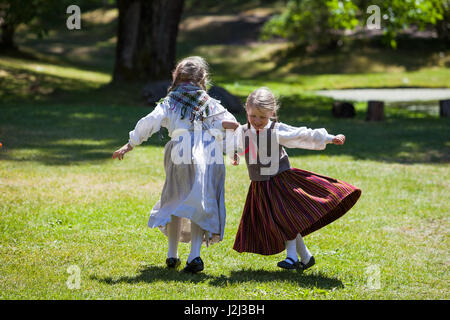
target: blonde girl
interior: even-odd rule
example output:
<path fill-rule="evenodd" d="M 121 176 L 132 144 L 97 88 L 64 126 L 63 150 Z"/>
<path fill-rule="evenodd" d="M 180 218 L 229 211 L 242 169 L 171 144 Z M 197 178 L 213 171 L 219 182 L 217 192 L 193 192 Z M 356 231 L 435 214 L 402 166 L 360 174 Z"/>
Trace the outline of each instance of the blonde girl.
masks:
<path fill-rule="evenodd" d="M 245 105 L 248 123 L 238 128 L 236 134 L 240 151 L 244 154 L 251 182 L 233 247 L 235 251 L 271 255 L 286 251 L 286 258 L 278 263 L 279 267 L 286 269 L 299 269 L 306 270 L 315 264 L 315 259 L 304 243 L 303 237 L 325 226 L 345 214 L 359 199 L 361 190 L 345 182 L 311 172 L 291 167 L 288 156 L 284 148 L 300 148 L 316 150 L 322 150 L 329 144 L 342 145 L 345 141 L 345 135 L 329 135 L 325 129 L 309 129 L 305 127 L 294 127 L 277 121 L 278 103 L 273 93 L 267 88 L 263 87 L 252 92 L 248 97 Z"/>

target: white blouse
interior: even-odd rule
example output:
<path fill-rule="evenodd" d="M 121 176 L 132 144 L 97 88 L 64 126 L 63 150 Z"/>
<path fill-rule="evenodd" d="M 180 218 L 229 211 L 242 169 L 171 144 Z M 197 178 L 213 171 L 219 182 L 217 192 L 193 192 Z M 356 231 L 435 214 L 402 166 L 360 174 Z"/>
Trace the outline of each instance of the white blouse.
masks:
<path fill-rule="evenodd" d="M 145 141 L 155 133 L 159 131 L 162 126 L 168 129 L 169 136 L 172 137 L 173 132 L 178 129 L 184 129 L 188 130 L 191 128 L 192 124 L 187 115 L 184 119 L 181 119 L 181 112 L 180 108 L 175 108 L 169 104 L 167 100 L 166 100 L 158 104 L 153 111 L 138 121 L 133 131 L 129 131 L 129 144 L 133 147 L 140 144 Z M 223 130 L 222 123 L 224 121 L 236 121 L 235 117 L 220 104 L 220 101 L 212 99 L 209 108 L 209 116 L 204 121 L 207 126 L 214 129 Z"/>
<path fill-rule="evenodd" d="M 314 150 L 324 150 L 327 144 L 331 143 L 335 136 L 328 133 L 325 128 L 313 129 L 305 127 L 295 127 L 279 122 L 277 122 L 274 127 L 278 143 L 283 146 L 289 148 L 298 148 Z M 228 141 L 227 146 L 227 154 L 231 157 L 230 151 L 234 147 L 240 153 L 244 151 L 244 141 L 243 137 L 244 135 L 243 130 L 246 128 L 247 124 L 241 126 L 234 132 L 234 141 Z M 268 123 L 263 129 L 267 129 L 271 126 L 272 122 L 270 119 Z M 250 131 L 254 134 L 256 134 L 256 129 L 250 125 Z"/>
<path fill-rule="evenodd" d="M 324 150 L 327 144 L 331 143 L 335 136 L 330 134 L 323 128 L 315 129 L 311 129 L 304 126 L 300 127 L 296 127 L 285 124 L 280 122 L 275 125 L 275 129 L 277 133 L 278 143 L 288 148 L 298 148 L 314 150 Z"/>

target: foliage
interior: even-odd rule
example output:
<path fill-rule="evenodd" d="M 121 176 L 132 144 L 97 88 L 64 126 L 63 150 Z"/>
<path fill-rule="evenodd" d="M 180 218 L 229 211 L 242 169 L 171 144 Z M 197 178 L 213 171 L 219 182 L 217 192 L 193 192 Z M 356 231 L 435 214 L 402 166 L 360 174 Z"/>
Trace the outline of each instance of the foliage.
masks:
<path fill-rule="evenodd" d="M 17 28 L 19 25 L 24 24 L 29 26 L 28 31 L 34 33 L 40 38 L 43 38 L 55 24 L 64 26 L 67 18 L 66 8 L 72 4 L 77 5 L 84 9 L 89 9 L 112 5 L 113 0 L 28 0 L 0 0 L 0 27 L 7 26 L 13 29 Z"/>
<path fill-rule="evenodd" d="M 352 29 L 357 26 L 358 22 L 356 16 L 357 12 L 357 8 L 352 1 L 347 0 L 343 1 L 333 0 L 325 1 L 303 0 L 292 0 L 287 3 L 287 9 L 280 15 L 275 16 L 264 25 L 262 36 L 264 40 L 272 36 L 280 36 L 288 39 L 298 44 L 316 44 L 322 47 L 337 42 L 341 37 L 337 32 L 329 32 L 329 30 L 339 30 Z"/>
<path fill-rule="evenodd" d="M 334 42 L 344 36 L 346 30 L 354 31 L 366 27 L 366 22 L 370 15 L 367 11 L 368 6 L 377 5 L 380 9 L 381 20 L 380 27 L 383 32 L 384 41 L 392 47 L 396 47 L 396 36 L 402 31 L 414 25 L 422 29 L 428 26 L 437 26 L 444 18 L 444 12 L 449 9 L 448 0 L 443 1 L 437 0 L 393 0 L 389 1 L 375 0 L 329 0 L 325 1 L 303 0 L 289 0 L 285 11 L 281 14 L 275 16 L 265 24 L 262 35 L 264 40 L 274 36 L 282 37 L 290 40 L 297 44 L 315 44 L 322 45 Z"/>
<path fill-rule="evenodd" d="M 34 23 L 32 29 L 38 36 L 42 37 L 48 30 L 48 21 L 55 19 L 55 17 L 59 12 L 64 13 L 62 7 L 66 1 L 50 0 L 13 0 L 0 0 L 0 10 L 1 24 L 15 28 L 21 24 L 28 24 L 39 19 L 42 23 Z"/>

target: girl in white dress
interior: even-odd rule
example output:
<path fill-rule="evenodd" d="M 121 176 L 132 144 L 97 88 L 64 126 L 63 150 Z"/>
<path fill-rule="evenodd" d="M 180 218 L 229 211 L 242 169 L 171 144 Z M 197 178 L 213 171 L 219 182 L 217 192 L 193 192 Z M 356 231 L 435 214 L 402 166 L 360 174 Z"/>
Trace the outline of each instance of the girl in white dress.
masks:
<path fill-rule="evenodd" d="M 224 129 L 235 129 L 238 125 L 234 116 L 230 113 L 216 100 L 210 97 L 206 91 L 208 80 L 208 66 L 202 57 L 187 57 L 179 63 L 173 73 L 173 81 L 165 98 L 160 101 L 152 112 L 138 121 L 134 130 L 129 133 L 129 142 L 113 153 L 113 158 L 123 159 L 124 155 L 143 142 L 163 127 L 167 128 L 171 139 L 165 146 L 164 165 L 166 177 L 160 200 L 152 209 L 148 223 L 151 228 L 158 227 L 168 238 L 168 251 L 166 263 L 169 268 L 179 267 L 178 242 L 191 242 L 191 249 L 184 271 L 195 273 L 203 270 L 204 266 L 200 253 L 202 242 L 213 243 L 223 239 L 226 216 L 224 194 L 225 168 L 223 159 L 222 140 Z"/>

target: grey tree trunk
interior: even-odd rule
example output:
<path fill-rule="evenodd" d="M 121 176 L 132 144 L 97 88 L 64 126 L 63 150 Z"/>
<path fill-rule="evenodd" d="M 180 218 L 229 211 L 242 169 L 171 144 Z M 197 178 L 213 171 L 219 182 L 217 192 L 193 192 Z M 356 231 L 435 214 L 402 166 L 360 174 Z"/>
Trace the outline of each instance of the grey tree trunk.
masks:
<path fill-rule="evenodd" d="M 119 10 L 118 37 L 116 49 L 116 58 L 113 79 L 114 82 L 128 81 L 153 81 L 170 79 L 170 74 L 175 65 L 176 51 L 176 40 L 178 33 L 178 28 L 185 0 L 117 0 L 117 5 Z"/>

